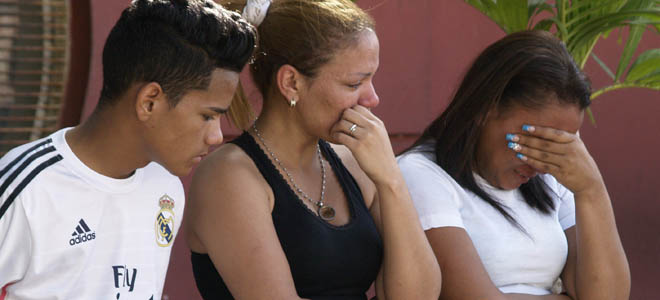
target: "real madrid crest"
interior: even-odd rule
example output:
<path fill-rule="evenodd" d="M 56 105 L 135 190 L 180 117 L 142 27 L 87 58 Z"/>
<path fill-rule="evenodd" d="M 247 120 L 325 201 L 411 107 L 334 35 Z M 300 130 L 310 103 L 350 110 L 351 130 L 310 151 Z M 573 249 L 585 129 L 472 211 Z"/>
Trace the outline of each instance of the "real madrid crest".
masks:
<path fill-rule="evenodd" d="M 156 218 L 155 228 L 156 234 L 156 242 L 159 246 L 164 247 L 170 246 L 174 239 L 174 234 L 175 230 L 174 226 L 174 200 L 165 194 L 159 199 L 158 204 L 160 208 Z"/>

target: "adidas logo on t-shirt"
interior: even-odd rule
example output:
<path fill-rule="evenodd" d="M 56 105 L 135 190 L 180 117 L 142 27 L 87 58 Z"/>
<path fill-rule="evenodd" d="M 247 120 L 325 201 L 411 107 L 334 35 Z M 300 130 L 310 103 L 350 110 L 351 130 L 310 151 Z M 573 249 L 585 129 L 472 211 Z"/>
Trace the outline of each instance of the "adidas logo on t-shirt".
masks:
<path fill-rule="evenodd" d="M 76 227 L 74 233 L 73 231 L 72 236 L 74 237 L 69 240 L 69 244 L 72 246 L 95 239 L 95 232 L 92 232 L 92 231 L 88 226 L 82 218 L 78 223 L 79 223 Z"/>

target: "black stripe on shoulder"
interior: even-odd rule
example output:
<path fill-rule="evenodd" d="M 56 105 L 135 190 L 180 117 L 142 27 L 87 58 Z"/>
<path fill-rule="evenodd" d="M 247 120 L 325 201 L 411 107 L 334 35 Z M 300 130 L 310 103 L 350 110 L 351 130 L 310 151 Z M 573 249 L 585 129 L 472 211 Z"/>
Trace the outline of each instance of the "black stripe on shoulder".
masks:
<path fill-rule="evenodd" d="M 0 186 L 0 195 L 3 195 L 9 186 L 20 174 L 24 169 L 28 167 L 29 164 L 38 158 L 51 152 L 55 151 L 55 147 L 51 146 L 34 153 L 22 162 L 20 166 L 5 179 Z"/>
<path fill-rule="evenodd" d="M 32 170 L 23 180 L 13 191 L 2 206 L 0 208 L 0 219 L 2 217 L 11 204 L 24 188 L 42 171 L 46 168 L 52 165 L 61 160 L 62 160 L 62 156 L 58 154 L 58 155 L 53 157 L 42 163 Z"/>
<path fill-rule="evenodd" d="M 0 179 L 7 172 L 16 164 L 31 152 L 40 147 L 46 144 L 51 143 L 53 139 L 49 138 L 33 146 L 26 150 L 17 157 L 12 161 L 4 168 L 0 171 Z"/>

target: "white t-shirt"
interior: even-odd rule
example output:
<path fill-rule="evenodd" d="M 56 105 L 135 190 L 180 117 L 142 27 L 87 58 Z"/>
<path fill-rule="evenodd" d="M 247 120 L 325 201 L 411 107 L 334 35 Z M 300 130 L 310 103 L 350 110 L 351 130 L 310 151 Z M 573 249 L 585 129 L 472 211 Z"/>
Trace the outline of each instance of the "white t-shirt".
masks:
<path fill-rule="evenodd" d="M 549 175 L 541 175 L 549 188 L 549 194 L 553 201 L 556 209 L 548 216 L 528 206 L 518 189 L 506 191 L 494 188 L 477 175 L 477 183 L 494 198 L 510 208 L 509 212 L 522 227 L 527 231 L 527 235 L 513 225 L 500 213 L 486 202 L 473 193 L 463 188 L 435 162 L 434 154 L 422 152 L 409 152 L 397 158 L 424 230 L 441 227 L 455 227 L 464 228 L 470 237 L 492 281 L 502 292 L 541 295 L 550 294 L 553 285 L 562 271 L 567 258 L 567 241 L 563 231 L 575 224 L 574 195 Z"/>
<path fill-rule="evenodd" d="M 137 171 L 128 179 L 113 179 L 94 172 L 77 158 L 66 143 L 64 135 L 68 129 L 62 129 L 46 138 L 17 147 L 0 159 L 0 287 L 6 290 L 6 300 L 69 299 L 129 299 L 160 300 L 163 288 L 173 241 L 181 222 L 184 205 L 184 192 L 180 180 L 158 164 L 152 163 Z"/>

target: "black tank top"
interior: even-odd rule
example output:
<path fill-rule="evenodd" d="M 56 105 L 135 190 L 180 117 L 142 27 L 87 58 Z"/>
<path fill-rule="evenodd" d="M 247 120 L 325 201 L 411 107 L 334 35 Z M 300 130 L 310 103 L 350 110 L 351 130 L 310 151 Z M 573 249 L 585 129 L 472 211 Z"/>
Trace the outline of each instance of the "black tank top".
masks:
<path fill-rule="evenodd" d="M 335 226 L 322 220 L 316 215 L 301 201 L 250 134 L 244 133 L 239 137 L 232 141 L 250 156 L 273 191 L 275 200 L 272 215 L 274 226 L 283 250 L 287 258 L 298 295 L 301 297 L 316 300 L 328 300 L 332 299 L 351 300 L 366 299 L 365 293 L 375 279 L 380 268 L 382 259 L 382 240 L 364 202 L 362 194 L 356 182 L 329 144 L 320 139 L 319 144 L 322 153 L 334 171 L 348 201 L 351 217 L 347 225 Z M 208 255 L 192 252 L 191 258 L 195 280 L 202 297 L 207 300 L 226 299 L 234 299 L 227 288 Z"/>

